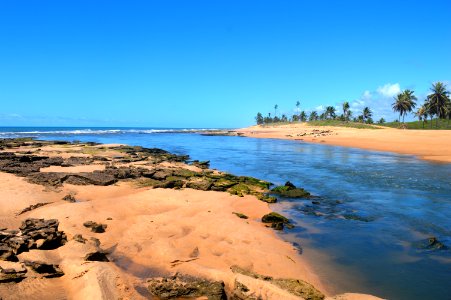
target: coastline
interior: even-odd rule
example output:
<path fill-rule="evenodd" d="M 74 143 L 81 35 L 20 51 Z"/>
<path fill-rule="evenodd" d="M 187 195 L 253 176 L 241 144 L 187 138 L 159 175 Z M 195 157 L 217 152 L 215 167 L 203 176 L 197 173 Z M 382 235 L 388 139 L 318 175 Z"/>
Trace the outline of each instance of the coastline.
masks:
<path fill-rule="evenodd" d="M 50 279 L 39 276 L 26 277 L 18 283 L 0 283 L 0 294 L 5 300 L 35 296 L 44 299 L 60 296 L 76 299 L 103 298 L 145 299 L 149 297 L 148 279 L 179 273 L 224 283 L 228 295 L 236 292 L 237 283 L 246 284 L 247 289 L 265 299 L 301 299 L 286 290 L 265 280 L 232 271 L 230 266 L 238 266 L 243 269 L 267 276 L 299 279 L 311 284 L 327 296 L 331 296 L 305 260 L 290 243 L 283 241 L 271 228 L 267 228 L 261 221 L 262 216 L 270 212 L 269 205 L 252 195 L 232 195 L 223 191 L 208 191 L 184 187 L 176 188 L 143 185 L 141 181 L 131 178 L 136 169 L 166 171 L 205 172 L 205 169 L 184 163 L 182 158 L 158 151 L 161 160 L 155 161 L 156 156 L 140 157 L 142 148 L 122 148 L 118 145 L 50 144 L 29 146 L 23 144 L 1 150 L 5 155 L 28 162 L 7 173 L 0 172 L 1 198 L 0 229 L 17 229 L 23 221 L 31 218 L 56 219 L 59 223 L 59 228 L 67 237 L 67 243 L 51 250 L 31 249 L 17 255 L 19 263 L 0 260 L 0 267 L 22 269 L 21 261 L 41 261 L 59 266 L 65 276 Z M 113 165 L 120 179 L 112 184 L 106 184 L 105 178 L 97 176 Z M 26 173 L 34 159 L 51 161 L 50 165 L 38 169 L 38 173 Z M 103 252 L 110 262 L 86 260 L 86 252 Z M 105 227 L 103 232 L 94 232 L 85 225 L 89 220 Z M 370 296 L 347 294 L 336 299 L 377 299 Z M 249 219 L 238 218 L 233 212 L 245 214 Z M 55 178 L 63 178 L 67 181 L 55 184 Z M 97 182 L 83 182 L 87 178 L 94 178 Z M 69 194 L 74 201 L 63 200 Z M 65 163 L 54 163 L 62 158 Z"/>
<path fill-rule="evenodd" d="M 397 153 L 416 156 L 421 159 L 431 161 L 443 163 L 451 163 L 451 130 L 403 130 L 390 128 L 366 129 L 362 129 L 343 127 L 321 126 L 312 126 L 302 123 L 294 123 L 296 124 L 279 125 L 273 126 L 269 125 L 261 126 L 258 125 L 235 130 L 237 135 L 255 138 L 270 138 L 300 141 L 314 143 L 322 143 L 336 146 L 353 147 L 362 149 Z"/>

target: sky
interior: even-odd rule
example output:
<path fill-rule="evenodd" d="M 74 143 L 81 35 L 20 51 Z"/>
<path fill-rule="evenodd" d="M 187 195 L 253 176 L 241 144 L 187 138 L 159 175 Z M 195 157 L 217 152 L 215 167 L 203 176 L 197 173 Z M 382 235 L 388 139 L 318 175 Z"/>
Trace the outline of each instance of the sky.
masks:
<path fill-rule="evenodd" d="M 320 110 L 329 105 L 340 107 L 343 101 L 349 101 L 356 115 L 366 105 L 374 111 L 374 120 L 383 117 L 390 121 L 397 117 L 391 110 L 392 98 L 403 89 L 413 89 L 421 104 L 433 82 L 444 81 L 451 90 L 451 1 L 388 1 L 384 0 L 352 1 L 170 1 L 82 1 L 0 1 L 0 126 L 124 126 L 194 128 L 234 128 L 252 125 L 257 112 L 273 114 L 275 104 L 279 107 L 278 114 L 293 114 L 298 100 L 302 111 Z"/>

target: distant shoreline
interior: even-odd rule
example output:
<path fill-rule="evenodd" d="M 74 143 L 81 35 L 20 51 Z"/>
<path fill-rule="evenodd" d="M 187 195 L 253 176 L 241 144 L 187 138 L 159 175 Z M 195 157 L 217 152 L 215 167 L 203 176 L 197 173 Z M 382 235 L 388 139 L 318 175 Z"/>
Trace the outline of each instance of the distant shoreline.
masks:
<path fill-rule="evenodd" d="M 397 153 L 416 156 L 421 159 L 431 161 L 446 163 L 451 163 L 451 131 L 447 130 L 406 130 L 380 127 L 380 130 L 327 126 L 310 126 L 305 123 L 292 123 L 294 124 L 274 125 L 268 125 L 262 126 L 258 125 L 235 130 L 236 135 L 255 138 L 272 138 L 317 143 L 321 143 L 338 146 L 353 147 L 363 149 Z"/>

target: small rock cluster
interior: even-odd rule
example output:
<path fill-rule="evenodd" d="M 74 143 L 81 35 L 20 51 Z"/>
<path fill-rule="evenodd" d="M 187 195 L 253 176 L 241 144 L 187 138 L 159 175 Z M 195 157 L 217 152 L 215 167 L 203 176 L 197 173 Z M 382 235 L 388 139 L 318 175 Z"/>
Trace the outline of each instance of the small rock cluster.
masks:
<path fill-rule="evenodd" d="M 0 260 L 15 262 L 19 261 L 17 255 L 24 252 L 34 249 L 48 250 L 57 248 L 65 244 L 67 240 L 65 233 L 58 230 L 59 222 L 55 219 L 46 220 L 42 219 L 26 219 L 18 230 L 4 230 L 0 231 Z M 50 264 L 42 262 L 32 261 L 25 261 L 16 264 L 10 268 L 0 268 L 0 282 L 18 282 L 24 279 L 28 271 L 26 267 L 46 278 L 60 277 L 64 275 L 58 265 Z"/>

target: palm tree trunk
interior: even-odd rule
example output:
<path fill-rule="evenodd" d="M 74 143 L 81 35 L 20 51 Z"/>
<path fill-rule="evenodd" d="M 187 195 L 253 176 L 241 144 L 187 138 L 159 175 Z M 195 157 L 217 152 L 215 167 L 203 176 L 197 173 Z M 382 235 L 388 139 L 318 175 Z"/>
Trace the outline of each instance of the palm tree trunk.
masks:
<path fill-rule="evenodd" d="M 439 110 L 437 106 L 437 115 L 436 124 L 436 128 L 438 128 L 439 113 Z"/>
<path fill-rule="evenodd" d="M 424 118 L 422 124 L 423 122 L 422 127 L 424 130 Z"/>

